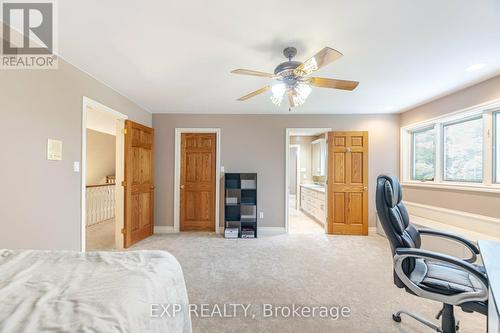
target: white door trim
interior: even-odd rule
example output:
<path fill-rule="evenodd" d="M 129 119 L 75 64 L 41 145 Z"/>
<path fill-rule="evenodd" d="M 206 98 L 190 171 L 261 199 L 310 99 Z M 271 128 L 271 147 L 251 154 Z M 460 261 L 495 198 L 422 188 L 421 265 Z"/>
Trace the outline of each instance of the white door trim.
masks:
<path fill-rule="evenodd" d="M 309 131 L 322 132 L 322 133 L 332 131 L 332 128 L 286 128 L 285 137 L 285 229 L 286 233 L 289 233 L 289 223 L 288 219 L 289 215 L 289 172 L 290 174 L 289 159 L 290 137 L 291 132 L 305 132 Z M 327 223 L 325 223 L 325 234 L 327 229 Z M 326 194 L 325 196 L 326 200 L 328 200 Z"/>
<path fill-rule="evenodd" d="M 96 101 L 85 96 L 82 97 L 82 132 L 81 163 L 80 167 L 81 181 L 81 207 L 80 221 L 81 227 L 80 248 L 82 252 L 85 252 L 86 214 L 86 158 L 87 138 L 86 134 L 87 124 L 87 109 L 91 108 L 109 113 L 113 115 L 118 120 L 117 125 L 117 137 L 116 152 L 117 156 L 116 163 L 116 181 L 117 187 L 115 193 L 116 196 L 115 229 L 119 231 L 123 228 L 123 223 L 124 213 L 123 209 L 124 205 L 123 187 L 119 186 L 123 180 L 124 170 L 124 139 L 122 130 L 124 127 L 124 120 L 128 119 L 127 116 Z M 123 236 L 116 234 L 115 235 L 115 242 L 118 249 L 123 248 Z M 121 241 L 119 236 L 121 236 Z"/>
<path fill-rule="evenodd" d="M 174 188 L 174 232 L 180 232 L 180 167 L 181 163 L 180 159 L 181 149 L 181 133 L 216 133 L 216 179 L 215 222 L 215 233 L 220 233 L 219 227 L 220 205 L 220 156 L 221 128 L 175 128 L 175 165 Z"/>

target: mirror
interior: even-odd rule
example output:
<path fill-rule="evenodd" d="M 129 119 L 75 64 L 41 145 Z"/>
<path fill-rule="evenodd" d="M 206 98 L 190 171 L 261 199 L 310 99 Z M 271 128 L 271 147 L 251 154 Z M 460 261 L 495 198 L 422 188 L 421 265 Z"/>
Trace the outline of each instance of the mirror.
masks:
<path fill-rule="evenodd" d="M 312 141 L 312 176 L 326 176 L 326 140 L 323 138 Z"/>

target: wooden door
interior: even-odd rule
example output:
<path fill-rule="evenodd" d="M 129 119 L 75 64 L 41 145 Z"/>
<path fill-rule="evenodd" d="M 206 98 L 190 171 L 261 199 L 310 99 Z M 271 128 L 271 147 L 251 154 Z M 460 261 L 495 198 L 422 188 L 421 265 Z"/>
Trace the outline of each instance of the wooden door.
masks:
<path fill-rule="evenodd" d="M 180 231 L 215 231 L 215 205 L 216 183 L 216 133 L 181 133 L 181 140 L 180 201 Z"/>
<path fill-rule="evenodd" d="M 333 234 L 360 235 L 368 235 L 368 132 L 356 131 L 358 132 L 328 132 L 328 233 Z"/>
<path fill-rule="evenodd" d="M 123 231 L 124 235 L 124 246 L 128 247 L 139 241 L 152 235 L 154 223 L 153 219 L 154 197 L 154 129 L 127 120 L 125 123 L 126 134 L 125 135 L 125 175 L 123 184 L 125 188 L 125 212 L 124 227 Z"/>

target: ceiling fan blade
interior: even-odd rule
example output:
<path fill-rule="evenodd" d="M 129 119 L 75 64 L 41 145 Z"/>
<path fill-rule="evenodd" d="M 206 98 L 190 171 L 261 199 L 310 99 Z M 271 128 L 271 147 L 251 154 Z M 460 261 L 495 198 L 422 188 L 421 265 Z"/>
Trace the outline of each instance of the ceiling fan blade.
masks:
<path fill-rule="evenodd" d="M 341 80 L 333 79 L 317 77 L 312 77 L 308 79 L 308 83 L 313 86 L 325 88 L 330 88 L 337 89 L 353 91 L 358 85 L 360 83 L 355 81 Z"/>
<path fill-rule="evenodd" d="M 298 76 L 303 76 L 308 75 L 317 70 L 321 68 L 342 57 L 344 55 L 336 50 L 329 47 L 326 47 L 300 65 L 294 70 L 294 74 Z"/>
<path fill-rule="evenodd" d="M 270 88 L 270 86 L 269 85 L 262 88 L 248 94 L 242 97 L 238 98 L 238 101 L 244 101 L 249 99 L 255 96 L 265 92 L 269 90 Z"/>
<path fill-rule="evenodd" d="M 234 74 L 248 75 L 255 76 L 272 78 L 276 77 L 274 74 L 257 71 L 245 69 L 236 69 L 230 72 Z"/>

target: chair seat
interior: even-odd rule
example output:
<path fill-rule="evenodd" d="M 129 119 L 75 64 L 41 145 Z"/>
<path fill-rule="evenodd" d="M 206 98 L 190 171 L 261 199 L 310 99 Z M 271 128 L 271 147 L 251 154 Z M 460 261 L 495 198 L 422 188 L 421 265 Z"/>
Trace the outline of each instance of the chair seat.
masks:
<path fill-rule="evenodd" d="M 483 290 L 481 283 L 476 277 L 469 273 L 454 266 L 434 261 L 420 259 L 415 260 L 415 268 L 411 274 L 410 279 L 421 288 L 429 291 L 446 295 L 452 295 L 464 292 L 470 292 Z"/>

